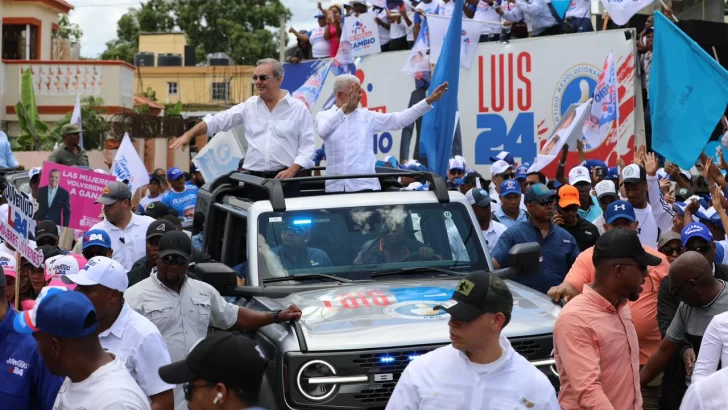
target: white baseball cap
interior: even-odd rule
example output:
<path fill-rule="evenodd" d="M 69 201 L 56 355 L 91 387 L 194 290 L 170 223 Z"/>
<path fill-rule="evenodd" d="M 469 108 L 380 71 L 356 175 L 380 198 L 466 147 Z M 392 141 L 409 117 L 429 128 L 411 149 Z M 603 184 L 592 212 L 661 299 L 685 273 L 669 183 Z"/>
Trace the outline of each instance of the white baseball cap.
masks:
<path fill-rule="evenodd" d="M 595 190 L 597 195 L 597 199 L 601 199 L 604 195 L 612 195 L 619 198 L 619 196 L 615 185 L 613 181 L 609 180 L 604 180 L 595 185 Z"/>
<path fill-rule="evenodd" d="M 449 163 L 448 170 L 457 169 L 464 171 L 466 169 L 466 165 L 464 160 L 460 158 L 456 157 L 449 159 Z"/>
<path fill-rule="evenodd" d="M 39 175 L 41 172 L 41 167 L 33 167 L 28 171 L 28 175 L 29 179 L 31 179 L 37 175 Z"/>
<path fill-rule="evenodd" d="M 498 160 L 493 163 L 490 168 L 490 173 L 491 181 L 496 175 L 504 173 L 507 170 L 512 167 L 509 163 L 503 160 Z"/>
<path fill-rule="evenodd" d="M 64 283 L 72 283 L 83 286 L 101 285 L 107 288 L 123 292 L 128 288 L 128 278 L 125 270 L 122 265 L 110 258 L 101 256 L 97 256 L 90 259 L 82 269 L 76 273 L 63 276 Z"/>
<path fill-rule="evenodd" d="M 591 184 L 591 180 L 588 169 L 583 166 L 576 166 L 570 170 L 569 175 L 569 185 L 573 186 L 577 183 L 582 182 L 586 182 Z"/>
<path fill-rule="evenodd" d="M 64 275 L 73 274 L 77 274 L 85 264 L 86 260 L 83 256 L 75 254 L 67 254 L 65 255 L 57 255 L 56 257 L 50 258 L 45 262 L 45 273 L 47 278 L 50 274 L 50 282 L 48 286 L 64 286 L 70 289 L 75 289 L 76 285 L 63 282 L 62 278 Z"/>

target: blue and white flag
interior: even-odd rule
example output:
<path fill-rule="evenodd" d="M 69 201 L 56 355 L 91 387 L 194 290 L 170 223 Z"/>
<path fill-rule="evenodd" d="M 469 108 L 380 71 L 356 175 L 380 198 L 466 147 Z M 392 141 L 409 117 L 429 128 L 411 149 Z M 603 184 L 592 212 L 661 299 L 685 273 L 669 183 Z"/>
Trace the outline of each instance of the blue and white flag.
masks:
<path fill-rule="evenodd" d="M 302 86 L 291 94 L 292 98 L 303 101 L 309 110 L 311 110 L 317 102 L 331 66 L 331 62 L 323 60 L 318 60 L 320 63 Z"/>
<path fill-rule="evenodd" d="M 558 15 L 561 19 L 564 19 L 566 13 L 571 3 L 571 0 L 552 0 L 551 3 L 553 5 L 554 9 Z"/>
<path fill-rule="evenodd" d="M 613 123 L 616 128 L 619 120 L 618 87 L 616 68 L 614 61 L 613 53 L 610 53 L 605 61 L 603 70 L 595 87 L 591 109 L 583 128 L 583 134 L 586 139 L 587 144 L 592 147 L 599 147 L 608 134 Z"/>
<path fill-rule="evenodd" d="M 149 177 L 148 172 L 143 162 L 131 141 L 127 132 L 125 134 L 114 159 L 112 167 L 111 174 L 121 180 L 128 180 L 128 184 L 133 194 L 138 188 L 149 184 Z"/>
<path fill-rule="evenodd" d="M 480 21 L 469 19 L 464 19 L 461 24 L 459 44 L 461 49 L 460 54 L 460 65 L 466 69 L 470 69 L 476 53 L 482 26 Z M 446 34 L 450 25 L 451 17 L 440 16 L 436 15 L 427 15 L 429 33 L 430 55 L 430 63 L 435 64 L 438 62 L 444 42 Z"/>
<path fill-rule="evenodd" d="M 654 14 L 654 29 L 653 57 L 650 76 L 649 91 L 649 100 L 652 125 L 652 139 L 653 149 L 682 168 L 689 169 L 694 165 L 710 138 L 714 129 L 724 114 L 728 103 L 728 72 L 698 45 L 661 13 L 657 11 Z"/>
<path fill-rule="evenodd" d="M 413 46 L 407 61 L 401 71 L 410 75 L 414 75 L 419 72 L 430 72 L 430 66 L 428 53 L 429 47 L 429 32 L 427 19 L 423 19 L 418 36 Z"/>

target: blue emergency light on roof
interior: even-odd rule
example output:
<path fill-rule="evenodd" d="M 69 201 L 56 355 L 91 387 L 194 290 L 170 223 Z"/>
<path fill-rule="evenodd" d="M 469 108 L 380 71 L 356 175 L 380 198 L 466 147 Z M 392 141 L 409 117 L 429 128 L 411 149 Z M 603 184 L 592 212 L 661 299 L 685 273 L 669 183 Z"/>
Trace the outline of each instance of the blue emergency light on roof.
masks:
<path fill-rule="evenodd" d="M 408 356 L 409 361 L 411 361 L 420 356 L 419 354 L 413 354 Z"/>
<path fill-rule="evenodd" d="M 382 358 L 381 356 L 379 360 L 381 364 L 382 363 L 387 364 L 395 362 L 395 358 L 394 357 L 384 356 Z"/>
<path fill-rule="evenodd" d="M 302 219 L 298 220 L 294 220 L 293 223 L 295 225 L 305 225 L 310 224 L 312 223 L 311 219 Z"/>

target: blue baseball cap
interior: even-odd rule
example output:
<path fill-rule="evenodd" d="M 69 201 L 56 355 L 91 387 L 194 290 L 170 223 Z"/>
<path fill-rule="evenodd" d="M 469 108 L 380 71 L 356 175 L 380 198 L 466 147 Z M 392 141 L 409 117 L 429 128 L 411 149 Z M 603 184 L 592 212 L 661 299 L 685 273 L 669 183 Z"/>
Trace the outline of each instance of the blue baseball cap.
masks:
<path fill-rule="evenodd" d="M 693 222 L 684 228 L 681 233 L 681 243 L 684 248 L 688 241 L 693 238 L 698 237 L 703 239 L 709 243 L 713 241 L 713 237 L 709 229 L 704 224 L 697 222 Z"/>
<path fill-rule="evenodd" d="M 167 179 L 171 181 L 176 180 L 177 180 L 184 177 L 184 173 L 180 168 L 176 167 L 171 167 L 167 172 Z"/>
<path fill-rule="evenodd" d="M 548 199 L 551 199 L 558 196 L 554 190 L 550 190 L 546 185 L 540 183 L 529 186 L 526 191 L 524 199 L 524 203 L 529 203 L 533 201 Z M 501 193 L 503 192 L 503 188 L 501 188 Z"/>
<path fill-rule="evenodd" d="M 91 230 L 87 232 L 83 235 L 82 250 L 88 247 L 93 246 L 99 246 L 110 249 L 112 248 L 111 243 L 110 237 L 106 231 L 99 229 Z"/>
<path fill-rule="evenodd" d="M 617 166 L 613 166 L 615 167 L 608 167 L 606 175 L 606 179 L 613 179 L 618 180 L 619 178 L 619 170 Z"/>
<path fill-rule="evenodd" d="M 608 224 L 612 224 L 616 220 L 622 218 L 627 219 L 633 222 L 636 221 L 636 217 L 633 206 L 629 202 L 621 200 L 618 200 L 608 205 L 605 214 L 605 222 Z"/>
<path fill-rule="evenodd" d="M 80 292 L 71 291 L 64 287 L 49 287 L 43 287 L 32 309 L 21 312 L 15 316 L 13 327 L 17 332 L 27 334 L 40 331 L 59 338 L 82 338 L 96 332 L 98 326 L 95 309 L 89 299 Z"/>
<path fill-rule="evenodd" d="M 319 19 L 321 18 L 324 18 L 325 17 L 322 13 L 318 13 L 313 17 Z"/>
<path fill-rule="evenodd" d="M 515 178 L 518 179 L 526 179 L 528 175 L 528 166 L 524 164 L 516 168 L 516 174 Z"/>
<path fill-rule="evenodd" d="M 502 182 L 500 186 L 500 196 L 506 196 L 510 194 L 516 194 L 521 195 L 521 189 L 520 184 L 516 181 L 512 179 L 509 179 Z"/>
<path fill-rule="evenodd" d="M 697 211 L 695 215 L 701 222 L 706 221 L 714 225 L 722 231 L 724 231 L 721 219 L 720 220 L 720 215 L 713 207 L 709 207 L 709 208 L 702 210 Z"/>
<path fill-rule="evenodd" d="M 583 166 L 590 170 L 590 171 L 595 168 L 602 168 L 606 170 L 607 166 L 605 162 L 600 160 L 589 159 L 589 160 L 584 161 Z"/>
<path fill-rule="evenodd" d="M 407 171 L 422 172 L 426 172 L 427 168 L 422 164 L 418 162 L 412 162 L 402 166 L 402 169 L 409 170 Z"/>
<path fill-rule="evenodd" d="M 500 153 L 495 156 L 490 157 L 491 162 L 495 162 L 501 160 L 502 160 L 506 162 L 512 166 L 514 166 L 515 162 L 513 157 L 509 152 L 505 151 L 501 151 Z"/>

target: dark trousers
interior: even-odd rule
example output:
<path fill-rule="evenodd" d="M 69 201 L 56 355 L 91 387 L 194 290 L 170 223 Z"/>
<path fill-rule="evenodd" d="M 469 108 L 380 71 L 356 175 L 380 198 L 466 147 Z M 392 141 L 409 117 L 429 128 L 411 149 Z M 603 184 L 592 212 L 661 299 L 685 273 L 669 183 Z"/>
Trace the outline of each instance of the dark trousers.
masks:
<path fill-rule="evenodd" d="M 576 32 L 593 32 L 594 28 L 592 22 L 590 18 L 582 18 L 572 17 L 567 19 L 567 22 L 572 25 Z"/>
<path fill-rule="evenodd" d="M 408 159 L 410 159 L 409 154 L 411 141 L 412 143 L 413 132 L 416 126 L 417 135 L 415 141 L 414 152 L 412 156 L 413 159 L 419 159 L 419 140 L 421 132 L 422 117 L 419 117 L 414 123 L 410 124 L 402 129 L 400 147 L 399 160 L 403 162 Z M 421 88 L 416 88 L 411 94 L 408 108 L 413 106 L 426 98 L 427 89 Z"/>
<path fill-rule="evenodd" d="M 540 37 L 545 36 L 556 35 L 565 34 L 564 30 L 560 24 L 557 24 L 557 25 L 549 27 L 537 35 L 534 35 L 534 37 Z"/>
<path fill-rule="evenodd" d="M 482 43 L 496 41 L 500 40 L 498 35 L 490 34 L 481 34 L 479 39 L 479 43 Z"/>
<path fill-rule="evenodd" d="M 381 52 L 385 52 L 390 51 L 390 42 L 388 42 L 388 43 L 380 45 L 381 51 Z"/>
<path fill-rule="evenodd" d="M 408 48 L 408 43 L 405 35 L 404 37 L 393 39 L 391 39 L 388 45 L 389 45 L 389 50 L 387 51 L 396 51 L 407 50 Z"/>

